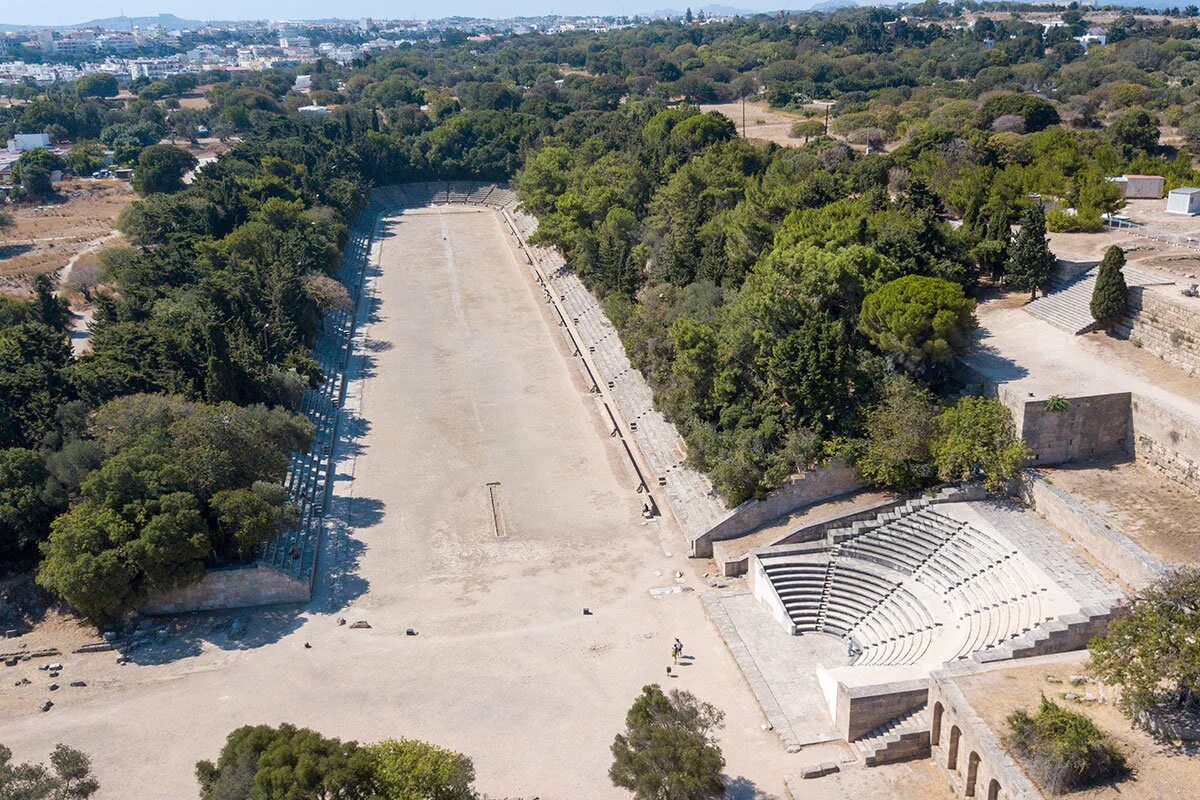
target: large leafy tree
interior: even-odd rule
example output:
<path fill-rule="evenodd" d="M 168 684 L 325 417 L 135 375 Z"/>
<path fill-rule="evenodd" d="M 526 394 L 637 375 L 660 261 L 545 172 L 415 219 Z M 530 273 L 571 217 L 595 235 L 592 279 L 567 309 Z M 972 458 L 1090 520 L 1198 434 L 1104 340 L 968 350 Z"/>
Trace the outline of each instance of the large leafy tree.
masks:
<path fill-rule="evenodd" d="M 145 148 L 140 153 L 132 181 L 135 190 L 144 195 L 155 193 L 171 193 L 183 188 L 183 176 L 199 162 L 191 153 L 168 144 L 156 144 Z"/>
<path fill-rule="evenodd" d="M 0 449 L 0 569 L 19 566 L 36 551 L 36 543 L 46 536 L 55 506 L 45 489 L 49 475 L 42 456 L 36 451 L 20 448 Z"/>
<path fill-rule="evenodd" d="M 378 793 L 382 800 L 474 800 L 477 796 L 472 787 L 475 775 L 471 759 L 459 753 L 417 740 L 400 739 L 384 741 L 365 747 L 370 756 Z"/>
<path fill-rule="evenodd" d="M 39 322 L 29 321 L 0 329 L 0 446 L 32 446 L 40 443 L 42 438 L 54 430 L 57 408 L 71 398 L 71 389 L 64 375 L 72 357 L 70 347 L 64 334 Z"/>
<path fill-rule="evenodd" d="M 13 166 L 12 172 L 14 181 L 20 185 L 23 191 L 31 195 L 44 196 L 53 193 L 52 172 L 63 168 L 64 164 L 61 158 L 45 148 L 35 148 L 22 154 Z"/>
<path fill-rule="evenodd" d="M 722 726 L 723 713 L 686 691 L 673 690 L 666 695 L 657 684 L 645 686 L 626 716 L 626 732 L 617 735 L 611 748 L 614 758 L 609 774 L 615 786 L 631 790 L 637 800 L 702 800 L 724 797 L 722 772 L 725 762 L 715 739 L 715 731 Z"/>
<path fill-rule="evenodd" d="M 1021 219 L 1021 227 L 1009 248 L 1005 275 L 1007 281 L 1015 287 L 1030 290 L 1032 299 L 1036 299 L 1038 291 L 1045 292 L 1057 263 L 1056 258 L 1049 248 L 1046 233 L 1045 215 L 1040 205 L 1034 205 L 1024 213 Z"/>
<path fill-rule="evenodd" d="M 1125 263 L 1124 251 L 1119 246 L 1111 246 L 1105 253 L 1100 263 L 1090 305 L 1090 310 L 1093 317 L 1102 327 L 1109 328 L 1122 319 L 1126 313 L 1126 307 L 1128 290 L 1122 270 Z"/>
<path fill-rule="evenodd" d="M 241 727 L 230 733 L 216 761 L 200 761 L 195 768 L 200 787 L 201 800 L 366 800 L 377 796 L 372 756 L 356 743 L 325 737 L 315 731 L 285 723 L 276 728 L 265 725 Z"/>
<path fill-rule="evenodd" d="M 863 479 L 872 484 L 903 491 L 916 489 L 930 482 L 935 475 L 930 449 L 935 409 L 931 393 L 904 375 L 895 375 L 886 382 L 883 400 L 867 413 L 864 442 L 855 464 Z"/>
<path fill-rule="evenodd" d="M 99 789 L 99 784 L 91 774 L 90 760 L 86 754 L 59 743 L 50 755 L 50 767 L 33 763 L 13 763 L 11 749 L 0 744 L 0 798 L 7 800 L 85 800 L 93 796 Z"/>
<path fill-rule="evenodd" d="M 1129 714 L 1158 706 L 1175 707 L 1200 715 L 1200 569 L 1189 567 L 1179 569 L 1161 578 L 1138 593 L 1133 599 L 1129 614 L 1111 623 L 1104 636 L 1094 640 L 1089 645 L 1093 668 L 1100 679 L 1121 688 L 1121 704 Z"/>
<path fill-rule="evenodd" d="M 190 403 L 179 398 L 137 395 L 110 402 L 95 412 L 92 435 L 106 460 L 81 481 L 78 503 L 53 522 L 37 581 L 93 620 L 107 619 L 135 606 L 152 593 L 168 590 L 201 579 L 207 565 L 243 560 L 254 555 L 266 540 L 295 520 L 295 513 L 279 483 L 286 468 L 286 453 L 305 447 L 312 430 L 310 423 L 280 410 L 222 404 L 213 406 Z"/>
<path fill-rule="evenodd" d="M 935 417 L 930 450 L 940 478 L 949 481 L 980 477 L 989 489 L 999 489 L 1014 476 L 1028 458 L 1028 447 L 1015 435 L 1012 417 L 1007 408 L 997 400 L 977 397 L 963 397 L 958 402 Z"/>
<path fill-rule="evenodd" d="M 873 344 L 893 358 L 909 373 L 921 374 L 931 367 L 947 364 L 966 347 L 975 325 L 973 300 L 965 297 L 961 285 L 940 278 L 911 275 L 892 280 L 864 299 L 860 314 L 860 327 Z"/>

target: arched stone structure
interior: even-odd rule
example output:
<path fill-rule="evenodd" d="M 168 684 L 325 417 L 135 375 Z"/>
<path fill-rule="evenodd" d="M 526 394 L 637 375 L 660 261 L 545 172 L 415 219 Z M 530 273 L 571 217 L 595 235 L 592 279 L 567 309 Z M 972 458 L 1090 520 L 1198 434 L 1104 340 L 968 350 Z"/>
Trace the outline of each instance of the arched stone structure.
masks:
<path fill-rule="evenodd" d="M 951 727 L 947 761 L 947 769 L 951 771 L 956 771 L 958 762 L 958 751 L 961 734 L 960 728 L 956 725 Z"/>
<path fill-rule="evenodd" d="M 930 742 L 932 746 L 936 746 L 940 745 L 940 735 L 944 710 L 943 704 L 940 701 L 935 703 L 933 708 L 932 723 L 930 735 Z"/>
<path fill-rule="evenodd" d="M 965 787 L 964 794 L 968 797 L 976 797 L 976 785 L 980 761 L 980 757 L 977 752 L 973 751 L 969 754 Z"/>

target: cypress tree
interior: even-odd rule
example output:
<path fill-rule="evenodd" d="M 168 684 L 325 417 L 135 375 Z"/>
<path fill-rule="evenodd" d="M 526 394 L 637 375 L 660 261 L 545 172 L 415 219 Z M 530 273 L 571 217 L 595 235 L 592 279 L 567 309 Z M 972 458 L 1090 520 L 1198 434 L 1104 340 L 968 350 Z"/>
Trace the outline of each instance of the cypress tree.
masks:
<path fill-rule="evenodd" d="M 1106 329 L 1110 328 L 1122 318 L 1125 313 L 1128 290 L 1122 271 L 1126 262 L 1122 249 L 1112 245 L 1106 252 L 1100 264 L 1090 304 L 1091 313 L 1094 319 Z"/>
<path fill-rule="evenodd" d="M 1005 272 L 1007 281 L 1015 287 L 1031 290 L 1031 299 L 1036 299 L 1039 289 L 1044 293 L 1058 261 L 1049 248 L 1046 236 L 1045 215 L 1040 205 L 1035 205 L 1023 214 L 1020 230 L 1010 246 L 1008 264 Z"/>

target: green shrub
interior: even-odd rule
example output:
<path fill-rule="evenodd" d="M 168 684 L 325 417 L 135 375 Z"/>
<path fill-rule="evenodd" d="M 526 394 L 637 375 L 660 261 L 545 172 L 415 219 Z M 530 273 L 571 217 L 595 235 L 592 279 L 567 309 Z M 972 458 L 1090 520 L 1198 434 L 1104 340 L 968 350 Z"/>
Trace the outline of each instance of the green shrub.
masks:
<path fill-rule="evenodd" d="M 1052 794 L 1059 794 L 1089 787 L 1127 775 L 1129 770 L 1126 760 L 1110 736 L 1099 729 L 1090 718 L 1083 714 L 1066 709 L 1044 697 L 1036 714 L 1031 715 L 1024 710 L 1017 710 L 1008 716 L 1008 744 L 1024 761 L 1036 780 Z"/>
<path fill-rule="evenodd" d="M 1104 230 L 1106 226 L 1105 221 L 1099 213 L 1091 210 L 1080 210 L 1075 214 L 1068 214 L 1057 208 L 1053 208 L 1046 215 L 1046 226 L 1049 231 L 1063 233 L 1092 233 Z"/>

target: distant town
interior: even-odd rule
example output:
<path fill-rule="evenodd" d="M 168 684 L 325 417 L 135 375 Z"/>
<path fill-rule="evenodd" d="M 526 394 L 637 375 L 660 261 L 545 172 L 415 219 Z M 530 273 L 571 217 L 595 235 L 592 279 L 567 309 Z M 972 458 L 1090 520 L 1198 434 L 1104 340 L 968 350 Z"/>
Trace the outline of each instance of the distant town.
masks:
<path fill-rule="evenodd" d="M 491 40 L 497 36 L 584 31 L 600 32 L 630 27 L 650 21 L 643 17 L 520 17 L 503 20 L 458 17 L 433 20 L 240 21 L 197 23 L 165 15 L 163 24 L 137 24 L 148 19 L 115 18 L 66 28 L 32 27 L 0 33 L 0 85 L 31 84 L 42 86 L 71 81 L 88 74 L 107 73 L 131 80 L 142 78 L 153 80 L 181 73 L 215 71 L 251 71 L 293 67 L 323 58 L 345 64 L 365 55 L 410 44 Z"/>

